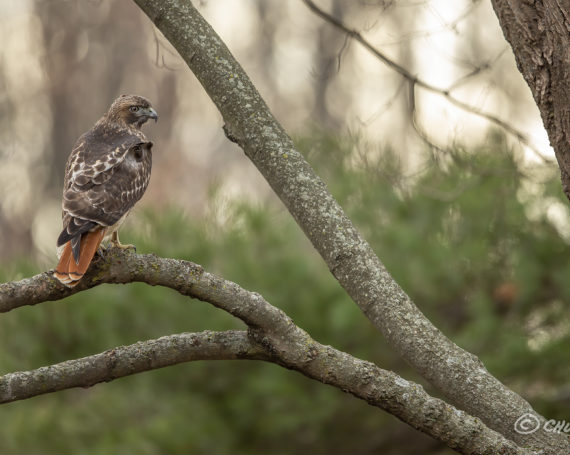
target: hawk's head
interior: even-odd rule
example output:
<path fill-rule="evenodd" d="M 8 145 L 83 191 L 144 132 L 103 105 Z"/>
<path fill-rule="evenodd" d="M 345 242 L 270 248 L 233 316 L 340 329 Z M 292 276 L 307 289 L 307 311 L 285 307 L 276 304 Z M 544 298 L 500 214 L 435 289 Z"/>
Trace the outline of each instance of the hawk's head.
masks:
<path fill-rule="evenodd" d="M 157 122 L 158 116 L 157 112 L 153 109 L 149 100 L 141 96 L 135 95 L 122 95 L 114 101 L 106 115 L 108 120 L 114 121 L 139 128 L 149 119 L 153 119 Z"/>

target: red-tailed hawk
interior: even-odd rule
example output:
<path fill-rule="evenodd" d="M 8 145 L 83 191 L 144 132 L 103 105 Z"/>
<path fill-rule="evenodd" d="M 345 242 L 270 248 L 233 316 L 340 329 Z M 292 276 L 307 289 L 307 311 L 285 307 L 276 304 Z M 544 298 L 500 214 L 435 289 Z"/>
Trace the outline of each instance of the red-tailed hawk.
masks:
<path fill-rule="evenodd" d="M 57 241 L 59 261 L 53 276 L 69 287 L 75 286 L 85 273 L 104 238 L 111 237 L 111 241 L 116 247 L 128 248 L 132 245 L 120 245 L 117 230 L 132 208 L 145 192 L 150 179 L 152 159 L 152 144 L 139 129 L 149 119 L 158 119 L 158 115 L 146 98 L 133 95 L 123 95 L 114 101 L 109 110 L 92 128 L 78 139 L 67 162 L 65 174 L 62 205 L 63 213 L 63 229 Z"/>

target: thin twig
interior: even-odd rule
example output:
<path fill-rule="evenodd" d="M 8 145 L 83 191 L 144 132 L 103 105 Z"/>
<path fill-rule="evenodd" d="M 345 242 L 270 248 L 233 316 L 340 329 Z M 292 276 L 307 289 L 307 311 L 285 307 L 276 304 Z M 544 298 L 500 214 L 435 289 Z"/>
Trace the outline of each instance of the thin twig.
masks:
<path fill-rule="evenodd" d="M 538 148 L 536 148 L 527 135 L 509 123 L 492 114 L 486 112 L 476 107 L 462 101 L 452 95 L 451 92 L 453 85 L 447 89 L 443 89 L 430 84 L 412 73 L 375 47 L 356 30 L 350 28 L 341 21 L 320 8 L 311 0 L 302 0 L 311 11 L 337 28 L 359 43 L 377 58 L 389 67 L 419 87 L 442 96 L 452 104 L 467 112 L 485 119 L 490 122 L 498 126 L 512 135 L 534 152 L 543 162 L 551 162 Z"/>

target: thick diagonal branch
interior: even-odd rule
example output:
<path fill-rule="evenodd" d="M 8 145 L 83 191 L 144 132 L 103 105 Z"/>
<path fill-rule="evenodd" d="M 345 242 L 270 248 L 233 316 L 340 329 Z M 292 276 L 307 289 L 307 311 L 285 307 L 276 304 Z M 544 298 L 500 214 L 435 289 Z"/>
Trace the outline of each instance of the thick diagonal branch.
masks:
<path fill-rule="evenodd" d="M 283 312 L 269 304 L 258 294 L 243 289 L 236 284 L 204 271 L 201 267 L 190 262 L 147 255 L 138 255 L 114 248 L 108 252 L 105 258 L 92 265 L 88 273 L 75 289 L 65 288 L 48 273 L 19 281 L 0 285 L 0 309 L 5 312 L 23 305 L 31 305 L 50 300 L 58 300 L 66 296 L 103 283 L 126 283 L 137 281 L 169 287 L 184 295 L 207 301 L 241 319 L 249 326 L 249 331 L 208 332 L 173 335 L 117 348 L 95 355 L 25 372 L 10 373 L 0 377 L 0 404 L 73 387 L 85 387 L 144 371 L 188 361 L 212 359 L 252 359 L 270 361 L 299 372 L 311 378 L 338 388 L 390 413 L 412 426 L 464 454 L 492 454 L 496 453 L 530 455 L 536 453 L 520 447 L 484 425 L 481 421 L 427 394 L 420 385 L 406 381 L 394 373 L 315 341 Z"/>
<path fill-rule="evenodd" d="M 544 449 L 553 454 L 570 450 L 570 443 L 560 435 L 538 432 L 528 435 L 522 435 L 514 431 L 514 424 L 521 415 L 534 412 L 528 402 L 505 386 L 490 374 L 476 357 L 455 345 L 427 320 L 391 276 L 332 196 L 323 182 L 295 147 L 290 138 L 273 116 L 247 75 L 215 32 L 188 0 L 134 0 L 177 50 L 196 76 L 223 116 L 227 136 L 239 144 L 289 210 L 339 282 L 376 327 L 382 332 L 390 344 L 400 355 L 456 405 L 483 420 L 487 425 L 521 444 Z"/>

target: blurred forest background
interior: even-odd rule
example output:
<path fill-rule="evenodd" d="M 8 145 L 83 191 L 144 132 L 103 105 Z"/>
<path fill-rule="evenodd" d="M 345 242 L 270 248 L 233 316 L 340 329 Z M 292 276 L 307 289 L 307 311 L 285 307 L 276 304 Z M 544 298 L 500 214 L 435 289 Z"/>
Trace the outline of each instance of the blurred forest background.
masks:
<path fill-rule="evenodd" d="M 431 146 L 415 131 L 408 84 L 397 74 L 315 15 L 299 0 L 203 0 L 194 2 L 245 68 L 271 108 L 397 280 L 426 315 L 456 343 L 481 357 L 490 372 L 528 399 L 548 419 L 568 419 L 570 367 L 565 350 L 570 340 L 568 305 L 570 299 L 569 210 L 561 190 L 557 168 L 482 119 L 456 109 L 440 97 L 415 89 L 415 126 L 429 135 Z M 55 265 L 55 242 L 61 226 L 60 202 L 64 165 L 74 141 L 104 113 L 113 99 L 121 93 L 138 93 L 151 99 L 161 119 L 144 130 L 155 143 L 153 173 L 149 190 L 122 231 L 123 241 L 136 244 L 139 252 L 191 260 L 266 297 L 318 340 L 426 385 L 389 348 L 336 282 L 294 222 L 241 151 L 223 137 L 221 117 L 181 59 L 132 2 L 125 0 L 0 0 L 0 281 L 16 280 L 49 269 Z M 3 454 L 291 454 L 447 454 L 451 451 L 364 402 L 274 365 L 237 361 L 193 363 L 142 374 L 85 390 L 72 390 L 3 406 L 0 415 L 0 449 Z M 318 2 L 416 75 L 443 89 L 452 86 L 457 97 L 506 120 L 525 133 L 545 155 L 552 157 L 536 108 L 488 2 L 325 0 Z M 238 321 L 206 304 L 183 298 L 171 291 L 133 283 L 127 286 L 102 286 L 60 302 L 19 309 L 0 318 L 0 373 L 31 369 L 169 333 L 242 327 Z"/>

